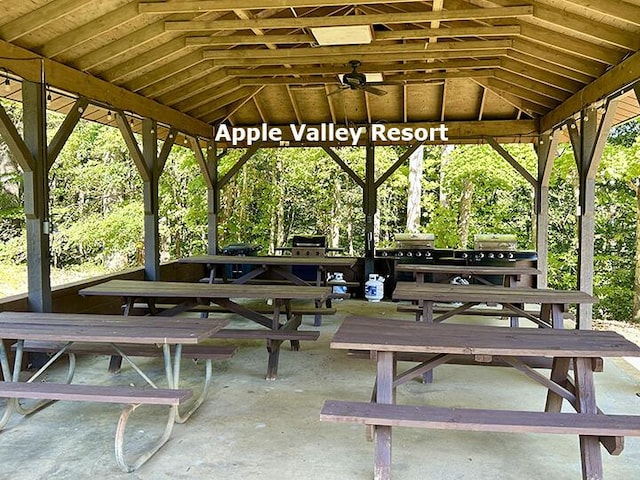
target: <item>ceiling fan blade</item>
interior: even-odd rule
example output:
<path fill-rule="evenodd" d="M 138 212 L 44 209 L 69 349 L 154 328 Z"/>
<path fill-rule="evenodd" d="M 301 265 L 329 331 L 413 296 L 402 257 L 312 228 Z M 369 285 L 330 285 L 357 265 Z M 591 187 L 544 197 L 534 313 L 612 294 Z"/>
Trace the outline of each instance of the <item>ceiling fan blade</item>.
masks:
<path fill-rule="evenodd" d="M 361 87 L 361 89 L 369 93 L 380 96 L 386 95 L 388 92 L 384 90 L 374 87 L 370 85 L 365 85 Z"/>
<path fill-rule="evenodd" d="M 345 90 L 345 87 L 341 87 L 339 88 L 328 93 L 327 92 L 327 96 L 331 96 L 340 93 Z"/>

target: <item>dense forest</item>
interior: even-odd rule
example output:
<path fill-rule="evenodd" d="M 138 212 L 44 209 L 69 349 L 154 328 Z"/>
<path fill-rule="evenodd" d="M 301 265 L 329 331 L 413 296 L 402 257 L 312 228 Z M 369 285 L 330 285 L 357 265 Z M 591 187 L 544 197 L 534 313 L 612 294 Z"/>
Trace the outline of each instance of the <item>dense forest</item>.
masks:
<path fill-rule="evenodd" d="M 332 245 L 355 255 L 363 253 L 364 219 L 361 188 L 319 148 L 260 149 L 222 191 L 219 244 L 248 243 L 260 245 L 264 254 L 272 252 L 294 234 L 324 234 Z M 50 172 L 51 255 L 53 267 L 68 269 L 88 268 L 114 271 L 141 264 L 143 257 L 143 223 L 142 184 L 118 130 L 81 120 Z M 419 230 L 436 234 L 436 247 L 471 247 L 474 233 L 517 233 L 519 249 L 534 249 L 533 193 L 530 185 L 488 145 L 471 146 L 425 146 L 422 159 Z M 640 201 L 640 147 L 638 121 L 616 128 L 608 140 L 597 177 L 595 293 L 601 298 L 593 314 L 603 319 L 640 321 L 634 286 L 636 279 Z M 160 181 L 161 260 L 206 252 L 206 187 L 193 154 L 185 145 L 174 146 Z M 577 253 L 577 171 L 570 145 L 562 145 L 553 167 L 550 189 L 550 287 L 575 289 Z M 22 264 L 26 261 L 25 221 L 22 206 L 22 174 L 0 138 L 0 266 Z M 408 161 L 379 188 L 376 222 L 377 246 L 392 245 L 395 233 L 407 230 L 407 201 L 411 178 Z M 384 173 L 404 151 L 402 147 L 376 147 L 377 178 Z M 536 159 L 531 145 L 508 145 L 508 152 L 535 175 Z M 364 176 L 364 150 L 344 147 L 338 153 L 357 174 Z M 229 169 L 245 151 L 231 149 L 220 159 L 220 175 Z M 20 104 L 1 102 L 18 127 L 22 124 Z M 63 118 L 49 113 L 50 139 Z"/>

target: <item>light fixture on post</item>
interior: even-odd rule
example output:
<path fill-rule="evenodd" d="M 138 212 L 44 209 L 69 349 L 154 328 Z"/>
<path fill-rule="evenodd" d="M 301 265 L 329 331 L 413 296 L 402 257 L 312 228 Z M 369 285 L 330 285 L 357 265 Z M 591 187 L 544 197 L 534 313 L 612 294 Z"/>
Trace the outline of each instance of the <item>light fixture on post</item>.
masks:
<path fill-rule="evenodd" d="M 107 115 L 107 120 L 110 121 L 113 119 L 112 111 L 108 110 Z"/>
<path fill-rule="evenodd" d="M 0 69 L 4 72 L 5 78 L 3 83 L 5 92 L 9 92 L 11 89 L 11 84 L 8 72 L 5 68 Z"/>

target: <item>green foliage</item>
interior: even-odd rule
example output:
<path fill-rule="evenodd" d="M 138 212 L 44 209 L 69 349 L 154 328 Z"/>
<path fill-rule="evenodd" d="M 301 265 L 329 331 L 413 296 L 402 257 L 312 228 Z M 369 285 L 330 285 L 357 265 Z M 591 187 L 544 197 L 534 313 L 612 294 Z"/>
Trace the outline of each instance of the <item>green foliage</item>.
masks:
<path fill-rule="evenodd" d="M 321 234 L 335 241 L 350 254 L 364 254 L 363 189 L 319 148 L 290 148 L 282 149 L 260 149 L 227 182 L 220 193 L 219 246 L 236 242 L 262 245 L 262 253 L 269 253 L 296 234 Z M 50 219 L 53 227 L 51 249 L 54 267 L 72 268 L 94 264 L 100 269 L 117 270 L 143 262 L 143 184 L 118 130 L 80 121 L 50 172 Z M 532 186 L 490 146 L 426 146 L 424 152 L 420 230 L 435 234 L 438 247 L 469 248 L 475 233 L 517 233 L 519 249 L 534 249 Z M 632 319 L 634 270 L 631 266 L 636 252 L 637 192 L 640 181 L 640 150 L 638 121 L 615 129 L 605 150 L 596 180 L 594 291 L 601 299 L 594 309 L 596 317 L 619 320 Z M 175 145 L 167 161 L 159 182 L 159 229 L 162 260 L 207 252 L 207 187 L 192 151 Z M 551 173 L 549 195 L 549 285 L 558 288 L 575 288 L 577 268 L 577 170 L 570 146 L 564 145 Z M 21 170 L 0 140 L 0 262 L 21 263 L 27 258 Z M 405 162 L 378 187 L 376 229 L 378 246 L 393 245 L 395 233 L 405 231 L 409 168 Z M 376 147 L 375 152 L 375 180 L 386 174 L 407 147 Z M 335 151 L 361 180 L 365 178 L 365 150 L 360 148 L 340 148 Z M 537 159 L 530 145 L 510 145 L 505 147 L 513 158 L 535 177 Z M 219 160 L 219 179 L 245 155 L 243 150 L 231 150 Z M 0 101 L 20 129 L 22 112 L 19 103 Z M 52 138 L 63 117 L 51 114 L 47 137 Z M 461 245 L 462 234 L 470 240 L 468 245 Z"/>

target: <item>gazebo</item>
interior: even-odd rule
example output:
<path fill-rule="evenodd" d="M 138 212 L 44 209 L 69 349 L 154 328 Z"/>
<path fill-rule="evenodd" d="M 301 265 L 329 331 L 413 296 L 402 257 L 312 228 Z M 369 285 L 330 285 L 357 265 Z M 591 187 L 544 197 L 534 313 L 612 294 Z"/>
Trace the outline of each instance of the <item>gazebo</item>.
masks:
<path fill-rule="evenodd" d="M 0 133 L 24 172 L 28 244 L 28 305 L 32 311 L 52 310 L 48 255 L 49 247 L 48 171 L 80 118 L 119 127 L 144 184 L 145 226 L 145 278 L 159 280 L 158 215 L 158 181 L 171 146 L 176 142 L 191 146 L 207 183 L 209 203 L 209 251 L 215 253 L 219 191 L 259 148 L 319 145 L 362 189 L 366 231 L 366 261 L 373 261 L 373 234 L 377 187 L 407 160 L 412 151 L 425 142 L 488 143 L 528 180 L 535 194 L 538 267 L 547 273 L 548 180 L 559 141 L 571 141 L 580 177 L 578 289 L 592 292 L 595 177 L 602 149 L 611 127 L 640 114 L 640 3 L 635 0 L 436 0 L 428 1 L 364 0 L 353 4 L 337 0 L 224 0 L 196 1 L 58 0 L 22 2 L 0 0 L 0 79 L 2 96 L 24 104 L 23 136 L 0 106 Z M 410 146 L 387 173 L 375 179 L 375 145 L 404 144 Z M 537 173 L 528 172 L 500 145 L 513 142 L 532 143 L 539 157 Z M 368 168 L 362 179 L 340 158 L 335 146 L 360 145 Z M 246 148 L 246 153 L 228 173 L 218 176 L 217 161 L 227 148 Z M 62 112 L 67 116 L 54 138 L 46 139 L 47 110 Z M 330 126 L 363 130 L 357 138 L 320 133 Z M 590 324 L 591 306 L 583 305 L 578 313 L 582 325 Z M 319 133 L 314 137 L 300 135 L 302 126 Z"/>

